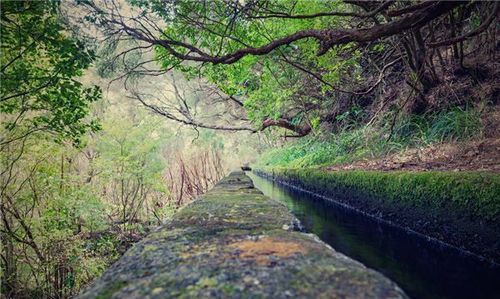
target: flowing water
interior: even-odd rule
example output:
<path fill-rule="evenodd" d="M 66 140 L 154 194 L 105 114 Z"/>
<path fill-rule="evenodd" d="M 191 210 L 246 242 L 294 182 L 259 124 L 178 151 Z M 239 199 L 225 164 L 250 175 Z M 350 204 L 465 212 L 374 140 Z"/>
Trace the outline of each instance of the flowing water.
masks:
<path fill-rule="evenodd" d="M 315 234 L 335 249 L 373 269 L 377 270 L 393 280 L 412 298 L 452 298 L 475 299 L 500 298 L 500 266 L 487 263 L 451 247 L 427 240 L 421 236 L 370 218 L 360 213 L 341 206 L 332 201 L 283 185 L 247 172 L 252 179 L 255 186 L 268 196 L 285 204 L 300 221 L 305 230 Z"/>

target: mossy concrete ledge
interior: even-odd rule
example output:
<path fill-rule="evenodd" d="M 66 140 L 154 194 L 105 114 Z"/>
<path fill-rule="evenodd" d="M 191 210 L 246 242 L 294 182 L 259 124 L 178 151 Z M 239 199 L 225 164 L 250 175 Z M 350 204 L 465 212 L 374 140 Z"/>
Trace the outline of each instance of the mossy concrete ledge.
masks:
<path fill-rule="evenodd" d="M 337 252 L 313 235 L 295 231 L 298 221 L 283 205 L 265 196 L 253 186 L 252 181 L 242 172 L 233 172 L 214 187 L 211 191 L 178 212 L 160 228 L 135 245 L 118 261 L 105 272 L 102 277 L 81 293 L 77 298 L 297 298 L 407 298 L 401 289 L 386 277 Z"/>

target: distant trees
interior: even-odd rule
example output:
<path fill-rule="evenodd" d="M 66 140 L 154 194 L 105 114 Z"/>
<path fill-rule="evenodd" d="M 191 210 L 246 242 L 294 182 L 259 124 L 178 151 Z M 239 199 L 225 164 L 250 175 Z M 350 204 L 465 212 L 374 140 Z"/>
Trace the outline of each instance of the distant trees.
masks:
<path fill-rule="evenodd" d="M 67 3 L 54 1 L 8 1 L 1 3 L 0 108 L 0 180 L 1 294 L 7 298 L 70 298 L 99 274 L 134 242 L 139 240 L 152 227 L 161 224 L 167 215 L 207 190 L 225 174 L 226 166 L 221 154 L 222 146 L 182 144 L 184 137 L 178 137 L 171 146 L 173 130 L 160 119 L 130 105 L 130 100 L 121 98 L 118 103 L 102 101 L 100 87 L 84 85 L 83 74 L 89 75 L 89 68 L 98 58 L 83 32 L 71 27 L 64 15 Z M 182 108 L 172 117 L 181 117 L 188 122 L 208 106 L 193 107 L 202 98 L 180 90 L 173 90 L 175 102 Z M 222 98 L 213 98 L 213 104 Z M 184 151 L 185 147 L 196 150 Z"/>
<path fill-rule="evenodd" d="M 124 229 L 133 228 L 138 224 L 147 223 L 160 224 L 164 217 L 169 207 L 167 203 L 167 196 L 169 192 L 162 177 L 166 166 L 162 151 L 169 138 L 168 133 L 161 129 L 161 123 L 156 119 L 149 118 L 145 116 L 140 117 L 140 112 L 133 112 L 125 119 L 109 110 L 104 116 L 103 129 L 93 140 L 94 145 L 97 155 L 90 162 L 95 182 L 93 184 L 100 196 L 107 199 L 106 201 L 111 209 L 109 214 L 116 224 L 123 225 Z M 172 202 L 170 208 L 174 206 Z"/>
<path fill-rule="evenodd" d="M 123 59 L 138 51 L 142 53 L 154 52 L 154 60 L 166 71 L 174 69 L 184 72 L 188 77 L 200 76 L 209 80 L 228 96 L 228 102 L 236 98 L 244 105 L 248 116 L 255 124 L 255 131 L 273 127 L 281 127 L 294 132 L 293 136 L 303 136 L 322 123 L 337 124 L 337 117 L 356 105 L 369 110 L 367 121 L 376 115 L 380 108 L 399 110 L 406 109 L 414 113 L 422 113 L 431 108 L 454 100 L 450 98 L 438 103 L 433 99 L 449 94 L 454 87 L 448 84 L 442 85 L 449 76 L 456 76 L 456 67 L 477 79 L 478 62 L 470 59 L 471 55 L 491 58 L 496 52 L 495 24 L 500 6 L 497 2 L 409 1 L 231 1 L 130 1 L 138 9 L 123 13 L 113 0 L 101 5 L 88 1 L 87 5 L 92 13 L 88 19 L 103 29 L 108 41 L 115 45 L 131 39 L 136 41 L 133 47 L 116 52 L 115 60 Z M 127 72 L 147 75 L 144 62 L 129 65 Z"/>
<path fill-rule="evenodd" d="M 67 168 L 72 164 L 67 155 L 72 152 L 64 143 L 77 143 L 86 131 L 98 129 L 97 124 L 87 117 L 91 103 L 100 98 L 100 89 L 96 87 L 85 87 L 77 79 L 96 57 L 80 40 L 65 31 L 58 13 L 59 3 L 51 1 L 8 1 L 1 4 L 0 42 L 1 46 L 0 65 L 1 82 L 0 87 L 0 153 L 1 163 L 0 184 L 1 240 L 3 249 L 0 255 L 2 268 L 1 293 L 7 297 L 32 296 L 36 297 L 49 295 L 54 298 L 68 297 L 77 286 L 87 282 L 89 275 L 75 275 L 82 261 L 76 250 L 82 243 L 70 241 L 81 225 L 80 220 L 85 218 L 87 230 L 98 229 L 104 207 L 84 188 L 72 183 L 73 179 Z M 87 260 L 88 271 L 95 271 L 91 258 Z M 31 295 L 26 290 L 35 290 Z"/>

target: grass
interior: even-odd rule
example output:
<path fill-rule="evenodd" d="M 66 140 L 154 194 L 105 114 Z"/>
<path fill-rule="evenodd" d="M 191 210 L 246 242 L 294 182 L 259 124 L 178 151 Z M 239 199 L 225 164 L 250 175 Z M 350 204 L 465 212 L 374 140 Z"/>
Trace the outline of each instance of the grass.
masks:
<path fill-rule="evenodd" d="M 344 199 L 369 211 L 373 208 L 379 209 L 388 215 L 396 214 L 401 221 L 415 221 L 407 225 L 420 230 L 420 220 L 424 223 L 440 223 L 444 228 L 428 232 L 439 238 L 447 234 L 446 227 L 452 227 L 453 231 L 461 232 L 466 228 L 470 235 L 466 234 L 459 241 L 486 255 L 497 252 L 498 245 L 487 243 L 477 243 L 484 249 L 478 249 L 470 237 L 482 236 L 483 232 L 498 232 L 500 223 L 500 174 L 486 171 L 374 171 L 358 170 L 328 171 L 321 166 L 347 163 L 362 159 L 377 158 L 411 148 L 415 148 L 443 142 L 463 141 L 482 136 L 483 128 L 479 110 L 454 108 L 440 113 L 432 113 L 422 116 L 409 116 L 398 120 L 394 125 L 351 127 L 325 137 L 312 136 L 264 153 L 259 162 L 253 168 L 279 179 L 290 182 L 306 189 L 331 196 Z M 390 115 L 384 122 L 391 123 Z M 451 237 L 450 242 L 457 241 Z"/>
<path fill-rule="evenodd" d="M 440 113 L 429 113 L 425 115 L 404 117 L 398 120 L 393 127 L 390 114 L 384 121 L 386 126 L 363 126 L 355 128 L 350 127 L 326 136 L 309 136 L 288 144 L 283 147 L 271 149 L 263 154 L 258 160 L 257 167 L 274 166 L 297 168 L 347 163 L 362 159 L 379 157 L 398 152 L 410 148 L 424 146 L 436 143 L 466 140 L 481 135 L 482 130 L 481 115 L 476 109 L 464 109 L 456 107 Z"/>

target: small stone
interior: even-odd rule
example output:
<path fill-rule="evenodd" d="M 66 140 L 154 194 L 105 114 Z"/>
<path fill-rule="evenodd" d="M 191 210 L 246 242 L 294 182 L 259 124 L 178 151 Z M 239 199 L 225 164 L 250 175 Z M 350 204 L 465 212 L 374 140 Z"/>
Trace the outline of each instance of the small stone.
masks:
<path fill-rule="evenodd" d="M 289 225 L 285 224 L 282 226 L 283 231 L 284 230 L 289 230 Z"/>
<path fill-rule="evenodd" d="M 243 282 L 247 284 L 250 284 L 253 280 L 254 279 L 250 276 L 247 276 L 243 277 Z"/>
<path fill-rule="evenodd" d="M 163 288 L 157 287 L 159 288 L 155 288 L 152 290 L 152 294 L 155 295 L 161 293 L 163 290 Z"/>

